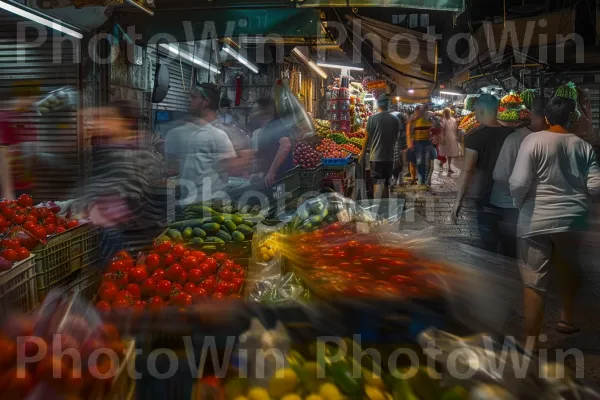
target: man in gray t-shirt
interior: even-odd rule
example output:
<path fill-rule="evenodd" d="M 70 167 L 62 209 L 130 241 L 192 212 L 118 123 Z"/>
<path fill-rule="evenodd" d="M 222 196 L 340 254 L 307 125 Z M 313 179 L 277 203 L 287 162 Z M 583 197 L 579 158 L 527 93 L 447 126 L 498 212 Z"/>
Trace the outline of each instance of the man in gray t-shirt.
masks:
<path fill-rule="evenodd" d="M 363 154 L 367 149 L 370 153 L 370 169 L 372 178 L 374 182 L 374 198 L 377 199 L 384 197 L 389 197 L 388 188 L 393 174 L 394 150 L 399 139 L 400 125 L 399 119 L 389 112 L 390 100 L 388 96 L 384 94 L 378 98 L 378 113 L 370 117 L 367 123 L 367 139 L 365 148 Z"/>

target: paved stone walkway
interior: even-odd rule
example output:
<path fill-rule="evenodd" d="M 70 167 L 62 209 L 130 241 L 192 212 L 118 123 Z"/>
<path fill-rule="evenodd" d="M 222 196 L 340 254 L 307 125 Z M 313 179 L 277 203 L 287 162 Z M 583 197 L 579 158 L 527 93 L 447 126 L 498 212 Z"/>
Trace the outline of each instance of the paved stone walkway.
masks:
<path fill-rule="evenodd" d="M 584 362 L 577 370 L 583 370 L 584 378 L 600 386 L 600 262 L 600 226 L 596 225 L 595 231 L 587 236 L 582 256 L 582 285 L 576 301 L 575 325 L 581 328 L 581 332 L 571 336 L 559 334 L 553 330 L 559 318 L 560 303 L 557 294 L 555 278 L 551 278 L 551 288 L 548 294 L 543 333 L 547 335 L 549 348 L 548 358 L 552 359 L 557 349 L 579 349 L 584 355 Z M 450 178 L 435 171 L 433 177 L 431 192 L 421 192 L 410 189 L 402 190 L 396 196 L 405 198 L 407 209 L 415 208 L 415 223 L 433 226 L 433 235 L 451 239 L 478 247 L 480 243 L 477 231 L 475 209 L 472 200 L 466 200 L 461 210 L 458 223 L 453 226 L 448 219 L 456 198 L 458 171 Z M 519 285 L 514 286 L 510 301 L 510 316 L 506 322 L 503 331 L 510 335 L 520 336 L 522 329 L 522 292 Z M 520 282 L 518 270 L 516 266 L 506 273 L 513 282 Z M 567 363 L 575 370 L 576 365 L 572 357 L 567 359 Z M 460 160 L 457 166 L 460 168 Z"/>

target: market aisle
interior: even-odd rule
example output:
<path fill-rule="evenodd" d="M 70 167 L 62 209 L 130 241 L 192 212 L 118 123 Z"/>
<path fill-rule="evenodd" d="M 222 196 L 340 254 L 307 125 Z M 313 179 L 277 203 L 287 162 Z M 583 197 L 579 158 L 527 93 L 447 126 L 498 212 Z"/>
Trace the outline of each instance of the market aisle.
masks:
<path fill-rule="evenodd" d="M 551 349 L 578 349 L 583 352 L 585 361 L 583 366 L 585 378 L 600 384 L 600 321 L 597 317 L 600 310 L 597 300 L 600 295 L 600 271 L 594 264 L 596 250 L 600 244 L 600 233 L 590 233 L 587 237 L 582 263 L 582 288 L 577 300 L 576 326 L 581 327 L 581 332 L 572 336 L 563 335 L 554 331 L 554 327 L 559 318 L 560 304 L 557 295 L 556 283 L 553 275 L 551 293 L 549 291 L 543 332 L 548 336 L 548 343 Z M 462 207 L 457 225 L 450 225 L 449 216 L 454 203 L 457 189 L 456 184 L 462 164 L 460 159 L 456 164 L 457 173 L 450 177 L 440 174 L 436 168 L 433 177 L 431 192 L 408 191 L 399 195 L 406 199 L 408 209 L 413 204 L 418 216 L 433 226 L 435 236 L 448 238 L 475 246 L 480 244 L 477 231 L 475 209 L 473 202 L 468 200 Z M 518 335 L 522 329 L 522 293 L 518 290 L 510 301 L 513 305 L 511 314 L 505 325 L 505 331 L 510 335 Z M 520 279 L 515 265 L 513 273 L 509 272 L 512 279 Z M 572 357 L 567 357 L 567 362 L 575 369 L 575 363 Z M 548 358 L 553 358 L 554 352 L 549 351 Z M 596 225 L 596 231 L 600 230 L 600 225 Z"/>

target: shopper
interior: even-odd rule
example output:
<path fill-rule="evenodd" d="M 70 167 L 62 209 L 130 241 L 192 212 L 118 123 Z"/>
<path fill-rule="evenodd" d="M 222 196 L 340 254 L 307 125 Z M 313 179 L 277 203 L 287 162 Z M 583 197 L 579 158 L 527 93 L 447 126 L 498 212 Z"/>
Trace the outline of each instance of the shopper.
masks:
<path fill-rule="evenodd" d="M 236 152 L 233 145 L 226 132 L 216 127 L 219 123 L 217 113 L 220 94 L 217 85 L 205 83 L 194 88 L 190 95 L 190 111 L 194 114 L 194 118 L 179 127 L 172 130 L 169 134 L 178 139 L 173 141 L 176 145 L 174 152 L 181 151 L 180 157 L 180 204 L 184 206 L 213 199 L 226 197 L 226 190 L 229 175 L 241 176 L 251 166 L 251 159 Z"/>
<path fill-rule="evenodd" d="M 263 122 L 262 126 L 255 141 L 257 150 L 256 155 L 258 168 L 258 172 L 264 174 L 264 182 L 271 187 L 280 176 L 294 167 L 293 161 L 292 144 L 291 139 L 292 135 L 291 131 L 276 114 L 274 103 L 268 99 L 260 100 L 260 117 Z"/>
<path fill-rule="evenodd" d="M 413 185 L 417 183 L 417 176 L 416 161 L 414 145 L 414 141 L 411 133 L 414 121 L 415 121 L 422 116 L 421 106 L 416 106 L 413 112 L 409 118 L 406 129 L 407 135 L 406 134 L 407 142 L 407 149 L 405 153 L 406 158 L 409 168 L 409 172 L 405 176 L 405 180 L 408 179 L 408 184 Z"/>
<path fill-rule="evenodd" d="M 373 195 L 374 199 L 389 198 L 389 186 L 393 174 L 394 152 L 400 136 L 400 123 L 397 117 L 389 113 L 390 99 L 388 95 L 384 94 L 378 98 L 378 112 L 370 117 L 367 122 L 365 145 L 359 159 L 363 160 L 367 151 L 369 151 L 370 171 L 373 182 Z"/>
<path fill-rule="evenodd" d="M 537 338 L 541 331 L 550 265 L 554 265 L 559 275 L 557 280 L 561 287 L 562 306 L 560 320 L 555 328 L 559 333 L 572 334 L 579 330 L 573 326 L 573 301 L 578 285 L 578 259 L 581 240 L 579 233 L 587 228 L 591 199 L 600 197 L 600 170 L 592 146 L 572 133 L 573 123 L 577 118 L 575 100 L 555 96 L 544 111 L 549 129 L 528 135 L 523 141 L 510 180 L 510 191 L 514 199 L 514 205 L 520 210 L 517 233 L 520 239 L 521 273 L 524 285 L 525 332 L 527 336 Z"/>
<path fill-rule="evenodd" d="M 433 125 L 431 119 L 431 113 L 427 104 L 420 109 L 420 115 L 411 123 L 411 136 L 415 153 L 416 163 L 418 175 L 418 188 L 424 190 L 428 189 L 428 184 L 430 184 L 430 165 L 436 157 L 435 147 L 434 146 L 430 139 L 430 130 Z"/>
<path fill-rule="evenodd" d="M 479 187 L 476 198 L 477 218 L 479 233 L 485 249 L 494 252 L 498 252 L 499 237 L 498 226 L 501 215 L 498 209 L 490 204 L 490 198 L 493 187 L 493 171 L 505 140 L 515 129 L 504 127 L 498 123 L 497 118 L 498 99 L 492 95 L 483 94 L 475 101 L 475 112 L 477 120 L 481 123 L 481 127 L 467 136 L 465 140 L 465 158 L 464 167 L 459 178 L 456 202 L 451 214 L 451 221 L 456 224 L 461 204 L 467 191 L 473 180 L 473 175 L 477 170 Z"/>
<path fill-rule="evenodd" d="M 445 157 L 447 164 L 447 173 L 449 176 L 455 172 L 452 169 L 452 159 L 460 156 L 460 149 L 458 135 L 458 124 L 454 117 L 452 117 L 450 108 L 445 108 L 443 111 L 443 117 L 441 121 L 441 131 L 440 142 L 438 145 L 438 157 Z"/>
<path fill-rule="evenodd" d="M 137 122 L 139 118 L 139 105 L 133 102 L 123 101 L 116 101 L 109 107 L 94 112 L 89 128 L 95 138 L 93 152 L 92 171 L 83 188 L 84 195 L 71 206 L 76 210 L 85 210 L 94 224 L 103 228 L 103 237 L 101 243 L 101 254 L 104 262 L 117 251 L 126 247 L 130 237 L 145 237 L 149 239 L 161 229 L 166 211 L 154 205 L 151 199 L 151 182 L 161 176 L 162 164 L 159 156 L 148 148 L 141 145 L 137 131 Z"/>
<path fill-rule="evenodd" d="M 400 183 L 401 176 L 403 168 L 403 153 L 407 150 L 406 127 L 406 117 L 400 112 L 394 112 L 391 114 L 398 118 L 400 125 L 399 132 L 399 136 L 394 151 L 393 181 Z"/>
<path fill-rule="evenodd" d="M 500 248 L 499 253 L 512 258 L 517 258 L 517 239 L 516 232 L 519 210 L 514 207 L 513 199 L 510 193 L 509 180 L 513 170 L 522 141 L 531 133 L 540 131 L 546 128 L 544 109 L 545 105 L 545 100 L 541 98 L 534 100 L 531 110 L 531 123 L 527 126 L 518 129 L 507 137 L 502 147 L 493 172 L 494 183 L 490 199 L 491 206 L 497 207 L 500 215 L 499 228 Z"/>

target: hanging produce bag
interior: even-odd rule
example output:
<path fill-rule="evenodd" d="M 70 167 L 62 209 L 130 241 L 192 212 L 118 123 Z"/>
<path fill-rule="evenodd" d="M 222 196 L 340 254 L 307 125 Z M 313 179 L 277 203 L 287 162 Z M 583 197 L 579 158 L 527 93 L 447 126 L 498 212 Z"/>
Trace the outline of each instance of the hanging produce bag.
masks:
<path fill-rule="evenodd" d="M 295 140 L 302 139 L 306 137 L 315 135 L 315 130 L 310 117 L 298 99 L 286 85 L 279 79 L 273 87 L 273 92 L 276 114 L 290 130 L 290 139 Z"/>

